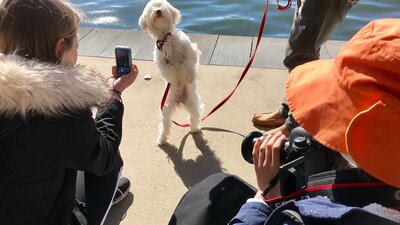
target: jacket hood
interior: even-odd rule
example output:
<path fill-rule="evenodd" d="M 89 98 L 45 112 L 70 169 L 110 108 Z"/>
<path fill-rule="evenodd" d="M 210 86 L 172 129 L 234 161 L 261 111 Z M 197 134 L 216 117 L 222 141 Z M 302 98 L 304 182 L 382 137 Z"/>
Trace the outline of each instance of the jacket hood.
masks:
<path fill-rule="evenodd" d="M 11 54 L 9 55 L 0 54 L 0 115 L 8 117 L 19 115 L 23 118 L 32 114 L 53 117 L 60 116 L 72 111 L 79 110 L 83 110 L 103 104 L 108 98 L 108 90 L 104 78 L 98 73 L 81 65 L 73 66 L 75 67 L 48 63 L 31 60 Z"/>

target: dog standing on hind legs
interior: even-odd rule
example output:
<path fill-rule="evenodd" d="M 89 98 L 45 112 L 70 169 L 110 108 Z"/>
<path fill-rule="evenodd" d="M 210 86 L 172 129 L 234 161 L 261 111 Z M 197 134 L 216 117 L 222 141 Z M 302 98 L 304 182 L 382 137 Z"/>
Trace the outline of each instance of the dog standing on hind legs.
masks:
<path fill-rule="evenodd" d="M 166 0 L 150 0 L 145 7 L 142 14 L 139 19 L 139 24 L 143 31 L 147 31 L 156 42 L 154 50 L 154 61 L 163 77 L 166 81 L 171 84 L 169 93 L 165 103 L 164 109 L 161 113 L 160 133 L 157 141 L 159 145 L 166 143 L 172 124 L 172 115 L 178 106 L 183 105 L 190 115 L 189 117 L 190 129 L 191 133 L 196 133 L 201 130 L 200 119 L 203 106 L 201 99 L 196 90 L 196 81 L 198 64 L 201 53 L 198 49 L 196 44 L 191 42 L 189 38 L 186 34 L 175 27 L 181 20 L 180 12 L 175 8 Z"/>

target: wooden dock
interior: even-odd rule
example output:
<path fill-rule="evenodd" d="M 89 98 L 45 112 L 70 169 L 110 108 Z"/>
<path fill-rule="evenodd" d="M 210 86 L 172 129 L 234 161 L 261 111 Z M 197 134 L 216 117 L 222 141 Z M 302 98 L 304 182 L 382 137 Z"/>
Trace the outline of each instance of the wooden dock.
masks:
<path fill-rule="evenodd" d="M 93 28 L 80 28 L 79 31 L 80 40 L 79 55 L 83 56 L 104 57 L 114 57 L 114 47 L 118 45 L 124 45 L 131 48 L 133 60 L 153 60 L 153 56 L 154 42 L 146 32 L 134 30 L 100 29 Z M 197 44 L 202 53 L 200 60 L 200 64 L 209 65 L 234 66 L 242 67 L 247 65 L 250 56 L 256 45 L 257 37 L 219 35 L 197 34 L 188 34 L 192 41 Z M 287 39 L 283 38 L 262 38 L 253 63 L 251 67 L 281 69 L 286 69 L 282 63 L 285 53 L 287 43 Z M 345 42 L 343 41 L 335 41 L 331 40 L 322 46 L 321 51 L 321 59 L 325 59 L 334 58 Z"/>

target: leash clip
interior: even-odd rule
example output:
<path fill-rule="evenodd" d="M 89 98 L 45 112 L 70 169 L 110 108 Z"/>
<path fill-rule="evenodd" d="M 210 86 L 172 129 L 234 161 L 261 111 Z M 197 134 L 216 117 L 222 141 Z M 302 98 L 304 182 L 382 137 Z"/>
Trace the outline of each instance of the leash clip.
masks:
<path fill-rule="evenodd" d="M 280 5 L 279 0 L 276 0 L 277 4 L 277 9 L 283 11 L 287 10 L 291 7 L 292 3 L 292 0 L 288 0 L 286 6 L 284 6 Z"/>

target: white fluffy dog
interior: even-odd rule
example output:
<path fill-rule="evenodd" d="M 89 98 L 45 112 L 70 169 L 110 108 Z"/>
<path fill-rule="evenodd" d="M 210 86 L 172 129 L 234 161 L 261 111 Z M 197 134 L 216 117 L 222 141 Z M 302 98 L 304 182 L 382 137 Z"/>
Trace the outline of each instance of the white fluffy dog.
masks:
<path fill-rule="evenodd" d="M 164 109 L 161 114 L 162 119 L 158 141 L 159 145 L 166 143 L 172 123 L 171 117 L 177 106 L 181 104 L 186 108 L 190 115 L 189 119 L 190 123 L 190 132 L 195 133 L 201 131 L 200 122 L 200 118 L 203 105 L 199 96 L 196 90 L 196 80 L 198 63 L 201 53 L 198 49 L 196 44 L 192 43 L 187 35 L 175 27 L 181 20 L 180 12 L 165 0 L 150 0 L 147 4 L 142 14 L 139 19 L 139 24 L 143 31 L 148 31 L 151 37 L 156 41 L 154 51 L 154 60 L 158 68 L 165 80 L 171 84 L 170 91 L 167 98 Z"/>

